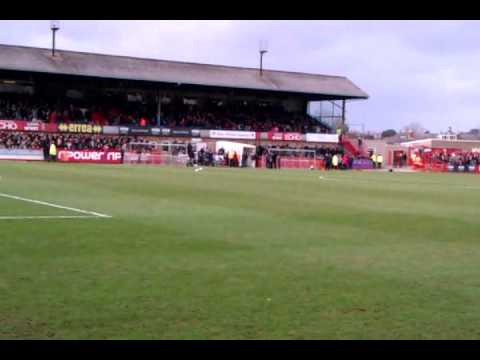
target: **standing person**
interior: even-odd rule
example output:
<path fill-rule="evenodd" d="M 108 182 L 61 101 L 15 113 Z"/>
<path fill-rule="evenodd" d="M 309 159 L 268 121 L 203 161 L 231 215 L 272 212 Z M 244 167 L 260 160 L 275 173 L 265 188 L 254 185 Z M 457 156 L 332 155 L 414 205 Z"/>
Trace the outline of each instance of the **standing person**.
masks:
<path fill-rule="evenodd" d="M 55 141 L 51 141 L 50 146 L 49 152 L 50 158 L 52 161 L 56 161 L 57 155 L 57 148 L 55 144 Z"/>
<path fill-rule="evenodd" d="M 233 150 L 229 150 L 228 153 L 228 165 L 229 167 L 233 167 L 234 165 L 234 152 Z"/>
<path fill-rule="evenodd" d="M 194 155 L 193 157 L 193 148 L 191 143 L 189 142 L 187 145 L 187 153 L 190 159 L 193 159 Z"/>
<path fill-rule="evenodd" d="M 330 152 L 327 152 L 325 155 L 324 159 L 325 161 L 325 168 L 326 170 L 330 170 L 332 166 L 332 158 Z"/>
<path fill-rule="evenodd" d="M 49 148 L 50 146 L 48 136 L 45 136 L 42 141 L 42 147 L 44 159 L 45 161 L 49 161 Z"/>
<path fill-rule="evenodd" d="M 334 154 L 332 158 L 332 165 L 334 169 L 338 169 L 338 165 L 339 161 L 337 154 Z"/>
<path fill-rule="evenodd" d="M 255 152 L 252 152 L 251 157 L 250 155 L 251 164 L 250 164 L 252 168 L 255 168 L 256 166 L 257 160 L 257 156 Z"/>
<path fill-rule="evenodd" d="M 377 165 L 380 170 L 382 167 L 383 161 L 383 157 L 380 153 L 377 157 Z"/>
<path fill-rule="evenodd" d="M 377 157 L 376 153 L 373 152 L 371 156 L 371 159 L 373 163 L 373 168 L 376 169 L 377 167 Z"/>
<path fill-rule="evenodd" d="M 343 138 L 342 129 L 342 127 L 341 129 L 340 127 L 336 129 L 336 133 L 337 133 L 339 139 L 339 143 L 342 143 Z"/>
<path fill-rule="evenodd" d="M 127 144 L 125 141 L 121 146 L 121 159 L 122 163 L 124 163 L 124 159 L 125 153 L 127 150 Z"/>
<path fill-rule="evenodd" d="M 242 162 L 241 167 L 244 168 L 242 167 L 247 167 L 247 163 L 248 155 L 247 151 L 244 150 L 242 154 Z"/>
<path fill-rule="evenodd" d="M 198 164 L 202 166 L 206 165 L 205 164 L 205 152 L 204 147 L 203 149 L 202 147 L 198 153 Z"/>
<path fill-rule="evenodd" d="M 342 160 L 344 169 L 348 169 L 349 167 L 349 158 L 347 154 L 345 153 L 343 156 Z"/>
<path fill-rule="evenodd" d="M 229 164 L 228 151 L 224 153 L 223 156 L 223 165 L 225 166 L 229 166 Z"/>
<path fill-rule="evenodd" d="M 270 169 L 271 167 L 272 169 L 272 155 L 270 151 L 267 151 L 266 160 L 266 167 Z"/>
<path fill-rule="evenodd" d="M 194 159 L 195 155 L 194 153 L 192 144 L 189 142 L 187 145 L 187 153 L 189 158 L 189 162 L 190 166 L 193 166 L 194 164 Z"/>
<path fill-rule="evenodd" d="M 233 151 L 233 165 L 231 166 L 236 167 L 240 166 L 239 165 L 239 159 L 238 155 L 236 151 Z"/>
<path fill-rule="evenodd" d="M 354 168 L 353 167 L 354 158 L 353 157 L 349 157 L 348 160 L 348 168 L 350 169 Z"/>

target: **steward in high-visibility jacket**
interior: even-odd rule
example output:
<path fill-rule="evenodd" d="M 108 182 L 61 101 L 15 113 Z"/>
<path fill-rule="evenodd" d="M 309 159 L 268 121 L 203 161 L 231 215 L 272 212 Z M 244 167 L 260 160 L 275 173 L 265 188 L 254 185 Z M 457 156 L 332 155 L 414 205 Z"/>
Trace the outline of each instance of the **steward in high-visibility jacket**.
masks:
<path fill-rule="evenodd" d="M 337 127 L 336 132 L 338 136 L 339 142 L 342 143 L 342 141 L 343 133 L 342 128 L 338 128 Z"/>
<path fill-rule="evenodd" d="M 377 160 L 378 168 L 382 168 L 383 161 L 383 157 L 382 155 L 378 155 L 377 158 Z"/>
<path fill-rule="evenodd" d="M 50 157 L 51 160 L 56 161 L 57 154 L 57 150 L 56 146 L 54 142 L 53 141 L 50 145 L 49 153 Z"/>
<path fill-rule="evenodd" d="M 332 158 L 332 166 L 337 169 L 338 167 L 339 160 L 337 155 L 335 154 Z"/>

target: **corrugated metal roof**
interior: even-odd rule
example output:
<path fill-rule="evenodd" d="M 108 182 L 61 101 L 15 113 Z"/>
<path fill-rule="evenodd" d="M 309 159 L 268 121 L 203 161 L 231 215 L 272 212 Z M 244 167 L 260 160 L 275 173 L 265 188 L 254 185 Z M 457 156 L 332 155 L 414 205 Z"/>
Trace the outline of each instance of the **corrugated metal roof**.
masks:
<path fill-rule="evenodd" d="M 56 50 L 55 57 L 51 57 L 51 49 L 4 45 L 0 45 L 0 70 L 10 70 L 86 76 L 131 80 L 137 80 L 210 86 L 298 93 L 313 95 L 324 95 L 337 96 L 341 98 L 356 98 L 367 99 L 368 95 L 345 77 L 268 70 L 264 70 L 261 77 L 258 69 L 159 60 L 128 57 L 59 50 Z"/>
<path fill-rule="evenodd" d="M 402 143 L 403 146 L 423 146 L 435 148 L 453 148 L 468 149 L 474 147 L 480 147 L 480 140 L 444 140 L 436 138 L 425 139 L 405 142 Z"/>

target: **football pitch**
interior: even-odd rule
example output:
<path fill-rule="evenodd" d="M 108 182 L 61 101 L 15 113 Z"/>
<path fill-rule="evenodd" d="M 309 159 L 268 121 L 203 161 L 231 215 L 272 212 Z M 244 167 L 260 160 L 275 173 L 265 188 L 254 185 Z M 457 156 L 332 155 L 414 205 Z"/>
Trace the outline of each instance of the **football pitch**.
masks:
<path fill-rule="evenodd" d="M 480 339 L 480 177 L 472 175 L 369 172 L 340 172 L 204 168 L 200 173 L 187 168 L 0 162 L 0 339 Z"/>

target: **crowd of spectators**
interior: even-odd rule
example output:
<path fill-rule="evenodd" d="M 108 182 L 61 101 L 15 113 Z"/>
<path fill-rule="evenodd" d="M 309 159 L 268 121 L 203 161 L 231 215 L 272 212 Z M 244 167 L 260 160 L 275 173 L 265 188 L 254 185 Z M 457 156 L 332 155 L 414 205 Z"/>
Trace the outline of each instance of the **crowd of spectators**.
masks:
<path fill-rule="evenodd" d="M 160 118 L 160 125 L 175 128 L 221 129 L 226 130 L 291 132 L 298 132 L 302 133 L 311 132 L 317 133 L 326 132 L 326 128 L 316 120 L 307 115 L 288 113 L 277 108 L 254 108 L 247 110 L 237 109 L 233 110 L 226 107 L 206 107 L 202 109 L 192 105 L 165 106 Z M 21 120 L 37 122 L 58 123 L 86 123 L 98 125 L 131 126 L 150 126 L 158 125 L 156 107 L 152 104 L 132 103 L 93 105 L 77 103 L 53 104 L 47 101 L 38 99 L 32 99 L 12 101 L 13 100 L 0 99 L 0 119 L 11 120 Z"/>
<path fill-rule="evenodd" d="M 133 141 L 145 141 L 141 138 L 137 138 L 122 136 L 111 136 L 76 134 L 58 134 L 54 135 L 38 134 L 15 132 L 0 132 L 0 148 L 13 149 L 24 149 L 39 150 L 43 148 L 45 141 L 49 143 L 54 142 L 57 148 L 72 150 L 101 150 L 105 151 L 110 150 L 122 151 L 122 146 Z"/>
<path fill-rule="evenodd" d="M 278 152 L 285 156 L 291 157 L 318 158 L 323 158 L 332 154 L 344 154 L 344 150 L 342 146 L 327 146 L 323 145 L 301 146 L 296 146 L 289 144 L 279 146 L 277 145 L 262 145 L 257 147 L 257 155 L 265 155 L 269 151 Z"/>
<path fill-rule="evenodd" d="M 225 110 L 214 112 L 205 112 L 194 110 L 183 112 L 165 116 L 163 120 L 168 127 L 182 127 L 203 129 L 224 130 L 279 132 L 295 132 L 304 133 L 311 132 L 315 133 L 326 132 L 326 129 L 320 125 L 317 121 L 306 115 L 293 114 L 265 111 L 261 112 L 247 113 L 236 112 Z"/>
<path fill-rule="evenodd" d="M 45 137 L 44 135 L 10 132 L 0 132 L 0 149 L 31 149 L 36 150 L 42 148 L 42 141 Z"/>
<path fill-rule="evenodd" d="M 58 123 L 86 123 L 98 125 L 140 125 L 142 122 L 145 126 L 155 124 L 154 119 L 147 118 L 147 110 L 142 107 L 135 108 L 131 106 L 121 109 L 115 106 L 97 106 L 65 104 L 58 104 L 54 105 L 45 101 L 36 101 L 32 103 L 31 101 L 12 101 L 0 99 L 0 119 L 11 120 L 22 120 L 35 122 Z"/>
<path fill-rule="evenodd" d="M 346 153 L 342 146 L 326 146 L 322 145 L 308 146 L 295 146 L 288 144 L 287 145 L 277 146 L 273 145 L 267 146 L 257 146 L 257 157 L 265 156 L 267 160 L 267 168 L 270 163 L 275 168 L 278 163 L 278 158 L 294 158 L 315 159 L 323 161 L 327 170 L 332 169 L 351 169 L 354 158 Z"/>
<path fill-rule="evenodd" d="M 442 152 L 438 153 L 433 153 L 430 158 L 432 163 L 441 164 L 447 164 L 455 167 L 462 166 L 476 166 L 480 165 L 480 153 L 468 152 L 459 152 L 451 153 Z"/>

